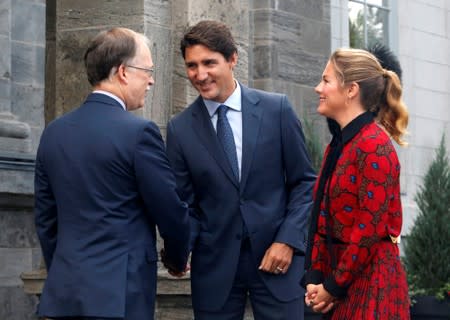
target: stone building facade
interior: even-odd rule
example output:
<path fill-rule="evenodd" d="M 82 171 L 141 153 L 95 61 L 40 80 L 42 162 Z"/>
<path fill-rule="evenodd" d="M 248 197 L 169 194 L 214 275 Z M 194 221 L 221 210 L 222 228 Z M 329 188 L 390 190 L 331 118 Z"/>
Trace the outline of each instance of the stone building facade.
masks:
<path fill-rule="evenodd" d="M 312 89 L 320 77 L 330 51 L 330 0 L 212 0 L 95 0 L 1 0 L 0 5 L 0 320 L 36 320 L 34 313 L 38 300 L 34 294 L 42 284 L 43 274 L 40 269 L 41 255 L 33 224 L 33 172 L 34 158 L 41 132 L 48 122 L 77 106 L 84 100 L 90 89 L 84 73 L 82 59 L 88 40 L 100 30 L 114 26 L 125 26 L 146 34 L 151 39 L 156 83 L 152 88 L 145 107 L 137 112 L 140 116 L 156 121 L 165 136 L 165 126 L 170 117 L 181 110 L 198 95 L 186 79 L 183 61 L 178 48 L 180 36 L 186 27 L 204 19 L 218 19 L 230 25 L 239 45 L 239 61 L 235 76 L 245 84 L 262 89 L 287 93 L 299 116 L 313 115 L 317 99 Z M 188 280 L 169 279 L 161 269 L 161 280 L 158 286 L 157 319 L 191 319 Z M 325 132 L 324 124 L 318 120 L 317 130 Z M 28 284 L 24 291 L 21 275 Z"/>
<path fill-rule="evenodd" d="M 164 137 L 166 122 L 197 96 L 185 76 L 183 61 L 178 49 L 179 40 L 184 28 L 202 19 L 218 19 L 230 25 L 239 46 L 239 62 L 235 76 L 244 83 L 257 88 L 287 93 L 300 118 L 307 117 L 313 121 L 316 132 L 324 143 L 327 139 L 324 121 L 315 115 L 317 100 L 313 88 L 318 81 L 330 52 L 338 47 L 348 45 L 348 0 L 46 0 L 0 0 L 0 320 L 36 320 L 34 313 L 38 300 L 34 293 L 38 292 L 45 276 L 40 269 L 41 254 L 34 228 L 33 213 L 33 170 L 35 153 L 40 135 L 46 123 L 79 105 L 90 90 L 82 64 L 82 59 L 88 39 L 100 30 L 114 26 L 126 26 L 144 33 L 151 39 L 156 83 L 152 88 L 145 107 L 136 113 L 154 121 L 160 126 Z M 398 149 L 402 166 L 402 183 L 405 224 L 404 233 L 408 232 L 416 211 L 414 195 L 443 132 L 447 134 L 447 145 L 450 150 L 450 3 L 444 0 L 390 0 L 395 4 L 396 50 L 403 68 L 404 96 L 410 112 L 409 149 Z M 158 288 L 157 319 L 190 319 L 189 281 L 171 279 L 161 270 Z M 25 289 L 21 275 L 29 285 Z"/>
<path fill-rule="evenodd" d="M 392 39 L 390 46 L 396 51 L 403 69 L 403 86 L 404 100 L 408 107 L 410 116 L 407 140 L 410 145 L 406 148 L 397 148 L 402 166 L 401 182 L 404 223 L 402 233 L 407 236 L 417 214 L 417 207 L 414 199 L 429 164 L 435 155 L 434 151 L 439 145 L 442 135 L 446 134 L 446 148 L 450 151 L 450 2 L 445 0 L 385 0 L 381 1 L 366 1 L 375 4 L 389 4 L 391 18 L 390 22 L 394 32 L 390 35 Z M 332 0 L 330 4 L 331 49 L 349 45 L 348 14 L 348 0 Z"/>
<path fill-rule="evenodd" d="M 41 256 L 38 242 L 34 230 L 34 222 L 32 213 L 33 203 L 33 181 L 34 159 L 38 139 L 44 126 L 45 25 L 45 14 L 46 6 L 44 0 L 24 1 L 2 1 L 0 3 L 0 319 L 10 320 L 34 319 L 34 312 L 37 300 L 35 296 L 25 294 L 20 276 L 22 272 L 38 268 Z"/>

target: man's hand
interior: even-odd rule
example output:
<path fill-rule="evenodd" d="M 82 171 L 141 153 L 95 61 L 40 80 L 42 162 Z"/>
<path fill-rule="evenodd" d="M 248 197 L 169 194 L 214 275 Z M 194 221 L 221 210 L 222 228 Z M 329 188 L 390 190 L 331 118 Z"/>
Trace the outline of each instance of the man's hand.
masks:
<path fill-rule="evenodd" d="M 292 261 L 293 252 L 294 252 L 293 248 L 286 244 L 282 243 L 275 242 L 267 249 L 260 265 L 259 269 L 263 271 L 276 274 L 283 273 L 283 274 L 287 272 L 289 268 Z"/>
<path fill-rule="evenodd" d="M 161 261 L 166 269 L 167 267 L 168 273 L 172 276 L 177 277 L 179 278 L 185 276 L 186 274 L 190 269 L 190 265 L 188 263 L 186 266 L 184 270 L 182 271 L 175 271 L 175 269 L 166 259 L 165 252 L 164 248 L 160 250 L 161 260 Z"/>
<path fill-rule="evenodd" d="M 185 270 L 181 272 L 177 272 L 172 270 L 168 268 L 168 272 L 171 276 L 179 278 L 183 277 L 188 273 L 186 272 L 190 271 L 190 266 L 191 265 L 187 264 Z"/>

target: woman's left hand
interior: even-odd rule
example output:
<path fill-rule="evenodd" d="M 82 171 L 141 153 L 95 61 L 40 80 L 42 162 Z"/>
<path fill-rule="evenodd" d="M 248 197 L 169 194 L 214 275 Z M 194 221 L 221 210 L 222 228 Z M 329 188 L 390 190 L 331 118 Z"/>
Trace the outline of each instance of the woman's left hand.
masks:
<path fill-rule="evenodd" d="M 314 312 L 322 313 L 326 313 L 330 311 L 335 305 L 336 301 L 335 297 L 330 294 L 323 286 L 323 284 L 320 284 L 314 287 L 316 293 L 313 299 L 309 301 L 312 308 Z"/>

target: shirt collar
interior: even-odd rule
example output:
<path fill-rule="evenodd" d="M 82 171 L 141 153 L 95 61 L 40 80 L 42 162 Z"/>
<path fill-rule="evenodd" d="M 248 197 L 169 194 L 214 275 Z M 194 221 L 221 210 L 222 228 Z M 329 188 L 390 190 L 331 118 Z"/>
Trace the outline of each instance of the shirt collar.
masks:
<path fill-rule="evenodd" d="M 236 87 L 232 94 L 229 96 L 225 102 L 221 103 L 215 101 L 204 99 L 203 100 L 210 116 L 211 118 L 216 112 L 218 107 L 223 104 L 236 111 L 241 111 L 241 105 L 242 101 L 241 96 L 241 89 L 240 85 L 238 81 L 234 80 L 236 84 Z"/>
<path fill-rule="evenodd" d="M 117 96 L 107 91 L 101 90 L 94 90 L 93 93 L 97 93 L 106 95 L 114 99 L 118 102 L 119 102 L 123 109 L 126 110 L 127 110 L 125 104 L 122 99 L 121 99 Z"/>

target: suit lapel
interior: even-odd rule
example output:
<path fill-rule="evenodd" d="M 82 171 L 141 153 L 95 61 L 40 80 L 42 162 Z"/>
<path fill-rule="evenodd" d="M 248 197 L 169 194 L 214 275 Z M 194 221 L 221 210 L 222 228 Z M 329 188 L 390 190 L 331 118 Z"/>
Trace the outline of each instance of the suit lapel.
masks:
<path fill-rule="evenodd" d="M 259 131 L 263 108 L 258 105 L 260 99 L 255 93 L 255 92 L 241 85 L 242 91 L 242 122 L 243 126 L 242 157 L 241 182 L 240 181 L 241 188 L 241 192 L 243 191 L 247 180 L 254 154 L 257 139 Z"/>
<path fill-rule="evenodd" d="M 209 115 L 201 97 L 199 97 L 193 104 L 192 109 L 193 123 L 192 121 L 193 128 L 197 135 L 199 139 L 227 176 L 236 187 L 239 188 L 239 184 L 234 175 L 230 165 L 227 159 L 224 151 L 220 144 L 213 126 Z"/>

